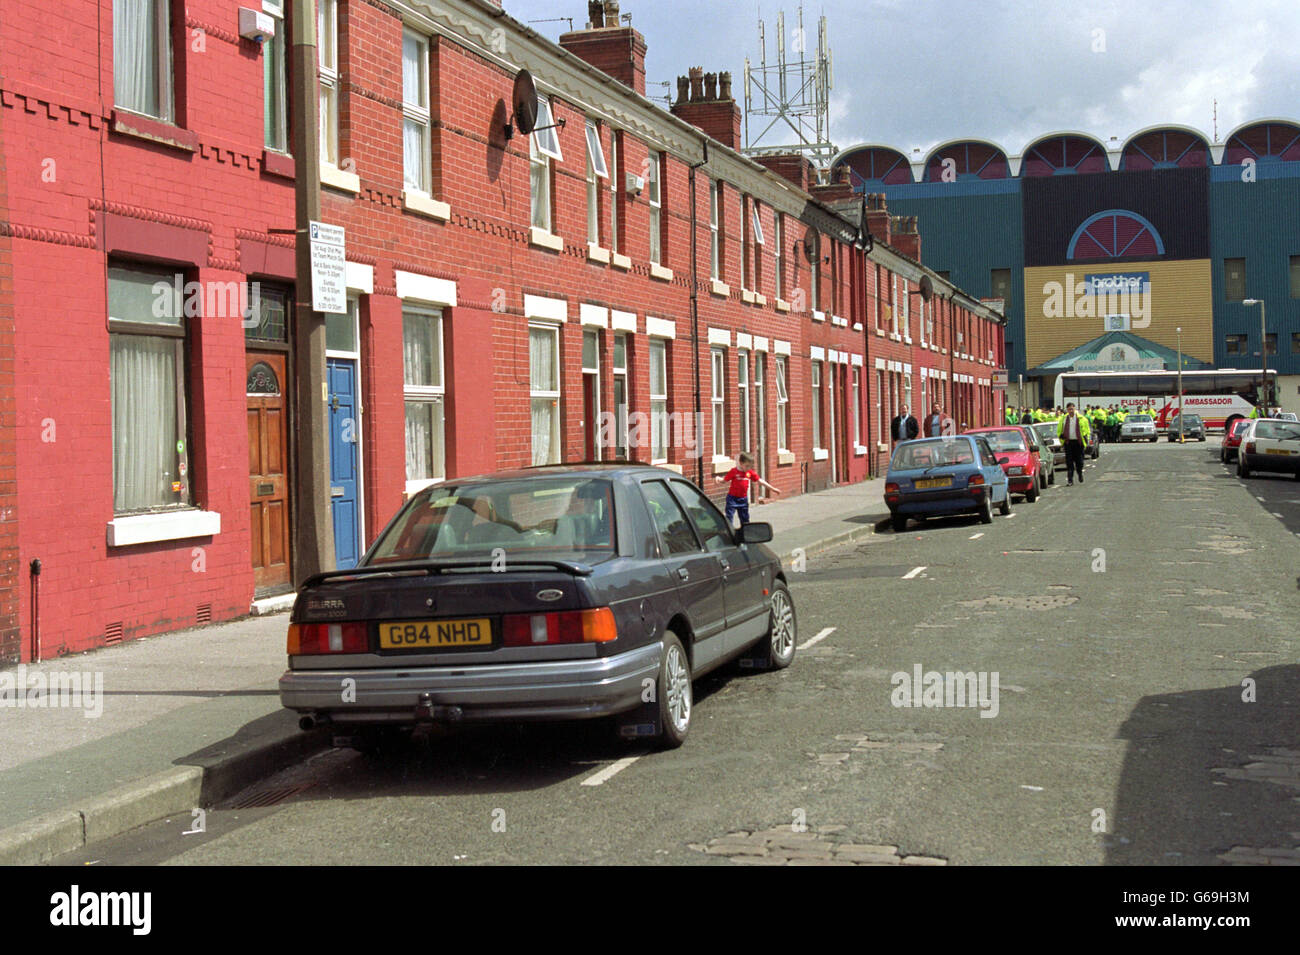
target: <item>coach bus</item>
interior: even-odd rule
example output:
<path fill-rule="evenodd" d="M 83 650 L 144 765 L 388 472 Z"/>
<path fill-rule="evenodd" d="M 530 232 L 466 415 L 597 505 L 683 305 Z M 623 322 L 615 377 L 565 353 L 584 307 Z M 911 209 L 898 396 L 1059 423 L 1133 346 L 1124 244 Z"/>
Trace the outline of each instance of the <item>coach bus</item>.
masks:
<path fill-rule="evenodd" d="M 1157 430 L 1167 430 L 1169 419 L 1178 412 L 1179 377 L 1176 371 L 1147 371 L 1143 372 L 1064 372 L 1057 376 L 1055 387 L 1055 404 L 1060 408 L 1071 402 L 1084 409 L 1094 405 L 1106 407 L 1111 405 L 1132 410 L 1155 406 Z M 1244 370 L 1185 370 L 1182 374 L 1183 403 L 1188 413 L 1200 415 L 1208 428 L 1223 428 L 1226 422 L 1238 417 L 1249 416 L 1255 407 L 1254 400 L 1259 395 L 1260 372 Z M 1275 381 L 1276 372 L 1270 369 L 1266 373 Z"/>

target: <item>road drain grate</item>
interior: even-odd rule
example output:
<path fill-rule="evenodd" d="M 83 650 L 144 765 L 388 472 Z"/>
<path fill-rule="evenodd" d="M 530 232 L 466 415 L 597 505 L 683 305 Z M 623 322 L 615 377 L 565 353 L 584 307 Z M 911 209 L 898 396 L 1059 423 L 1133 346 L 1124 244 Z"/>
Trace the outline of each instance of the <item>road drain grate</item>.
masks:
<path fill-rule="evenodd" d="M 702 844 L 690 843 L 687 848 L 710 855 L 722 856 L 737 864 L 768 865 L 946 866 L 949 862 L 939 856 L 903 855 L 897 845 L 863 844 L 840 840 L 838 835 L 847 828 L 841 825 L 821 826 L 814 831 L 807 828 L 786 825 L 763 830 L 743 830 L 731 832 Z"/>
<path fill-rule="evenodd" d="M 301 784 L 294 786 L 282 787 L 260 790 L 241 797 L 236 801 L 231 803 L 227 808 L 235 810 L 239 809 L 260 808 L 276 805 L 282 802 L 291 796 L 310 788 L 312 784 Z"/>

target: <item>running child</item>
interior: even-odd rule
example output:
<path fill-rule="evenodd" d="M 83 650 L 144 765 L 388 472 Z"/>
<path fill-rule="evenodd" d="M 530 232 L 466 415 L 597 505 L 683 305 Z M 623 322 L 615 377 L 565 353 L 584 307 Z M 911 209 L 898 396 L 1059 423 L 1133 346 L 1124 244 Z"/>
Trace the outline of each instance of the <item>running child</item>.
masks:
<path fill-rule="evenodd" d="M 749 523 L 749 511 L 748 494 L 750 480 L 755 481 L 775 494 L 780 495 L 781 491 L 765 481 L 752 469 L 753 459 L 747 454 L 742 453 L 737 460 L 740 467 L 734 467 L 724 475 L 716 479 L 718 483 L 730 483 L 726 501 L 726 519 L 731 525 L 734 513 L 739 513 L 741 526 Z"/>

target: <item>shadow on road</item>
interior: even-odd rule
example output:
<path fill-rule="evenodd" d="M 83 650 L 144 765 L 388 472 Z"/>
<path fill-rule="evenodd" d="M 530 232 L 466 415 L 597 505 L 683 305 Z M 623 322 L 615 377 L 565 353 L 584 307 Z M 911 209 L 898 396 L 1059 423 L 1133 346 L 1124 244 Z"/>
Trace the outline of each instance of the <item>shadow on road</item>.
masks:
<path fill-rule="evenodd" d="M 1242 685 L 1145 697 L 1138 704 L 1120 730 L 1128 745 L 1107 840 L 1107 865 L 1217 864 L 1217 855 L 1237 846 L 1291 848 L 1297 841 L 1289 834 L 1297 828 L 1296 797 L 1300 797 L 1300 775 L 1285 775 L 1300 771 L 1300 665 L 1281 665 L 1251 672 L 1256 702 L 1244 702 Z M 1290 784 L 1266 781 L 1270 773 Z M 1241 774 L 1247 764 L 1257 767 Z"/>

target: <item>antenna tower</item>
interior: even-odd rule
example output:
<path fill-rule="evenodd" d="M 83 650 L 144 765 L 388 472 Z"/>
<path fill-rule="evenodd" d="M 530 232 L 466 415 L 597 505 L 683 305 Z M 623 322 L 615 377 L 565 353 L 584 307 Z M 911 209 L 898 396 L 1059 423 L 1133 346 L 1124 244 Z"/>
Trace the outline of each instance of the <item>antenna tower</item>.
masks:
<path fill-rule="evenodd" d="M 784 11 L 777 12 L 774 63 L 769 63 L 765 21 L 758 21 L 760 60 L 757 67 L 745 58 L 744 90 L 745 122 L 745 154 L 799 153 L 806 155 L 820 168 L 827 169 L 837 150 L 830 141 L 829 120 L 829 92 L 833 85 L 832 58 L 825 15 L 819 18 L 814 44 L 804 26 L 803 6 L 799 6 L 796 25 L 787 38 Z"/>

